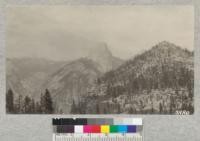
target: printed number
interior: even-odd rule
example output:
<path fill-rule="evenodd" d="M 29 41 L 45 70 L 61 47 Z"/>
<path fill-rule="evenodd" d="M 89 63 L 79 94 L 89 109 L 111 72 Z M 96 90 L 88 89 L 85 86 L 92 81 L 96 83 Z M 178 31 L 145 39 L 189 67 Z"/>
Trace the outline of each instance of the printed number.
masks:
<path fill-rule="evenodd" d="M 176 111 L 176 114 L 179 115 L 189 115 L 191 113 L 188 111 L 184 110 L 182 111 Z"/>

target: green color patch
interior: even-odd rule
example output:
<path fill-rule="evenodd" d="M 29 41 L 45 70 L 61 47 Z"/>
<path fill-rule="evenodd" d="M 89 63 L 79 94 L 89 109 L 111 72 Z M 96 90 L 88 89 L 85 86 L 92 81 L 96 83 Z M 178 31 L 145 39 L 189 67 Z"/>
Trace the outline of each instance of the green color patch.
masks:
<path fill-rule="evenodd" d="M 118 131 L 118 126 L 114 125 L 111 125 L 110 128 L 110 133 L 117 133 Z"/>

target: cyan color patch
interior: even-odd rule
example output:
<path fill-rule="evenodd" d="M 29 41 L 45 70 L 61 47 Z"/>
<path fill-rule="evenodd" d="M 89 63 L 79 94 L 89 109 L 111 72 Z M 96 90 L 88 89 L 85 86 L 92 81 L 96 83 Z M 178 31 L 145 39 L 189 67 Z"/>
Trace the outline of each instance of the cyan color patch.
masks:
<path fill-rule="evenodd" d="M 127 133 L 127 126 L 125 125 L 118 125 L 118 132 L 121 133 Z"/>

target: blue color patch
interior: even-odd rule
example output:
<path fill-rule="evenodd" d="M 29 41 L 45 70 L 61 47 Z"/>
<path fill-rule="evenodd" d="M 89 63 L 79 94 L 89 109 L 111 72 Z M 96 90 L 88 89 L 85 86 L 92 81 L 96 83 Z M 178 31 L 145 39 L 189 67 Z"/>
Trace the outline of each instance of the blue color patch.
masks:
<path fill-rule="evenodd" d="M 127 126 L 125 125 L 118 125 L 118 132 L 123 133 L 127 133 Z"/>

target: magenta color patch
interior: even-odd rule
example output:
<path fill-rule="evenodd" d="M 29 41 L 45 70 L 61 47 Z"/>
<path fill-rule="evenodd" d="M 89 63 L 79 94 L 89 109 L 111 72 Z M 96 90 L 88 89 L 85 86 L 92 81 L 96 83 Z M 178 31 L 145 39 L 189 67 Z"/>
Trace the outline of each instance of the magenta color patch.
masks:
<path fill-rule="evenodd" d="M 90 125 L 84 125 L 83 129 L 84 133 L 91 133 L 92 131 L 92 126 Z"/>

